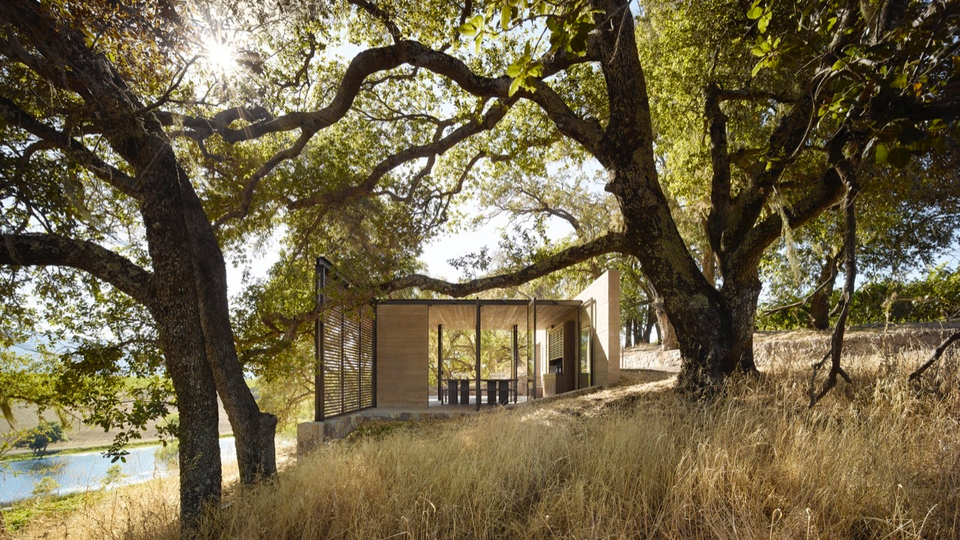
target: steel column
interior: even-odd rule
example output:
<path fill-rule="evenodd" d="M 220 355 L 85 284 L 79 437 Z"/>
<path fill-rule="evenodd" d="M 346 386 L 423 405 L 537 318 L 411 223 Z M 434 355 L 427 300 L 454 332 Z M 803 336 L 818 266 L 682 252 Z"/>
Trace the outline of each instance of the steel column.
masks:
<path fill-rule="evenodd" d="M 476 305 L 476 349 L 475 354 L 476 366 L 476 398 L 477 402 L 476 407 L 479 412 L 481 404 L 481 387 L 480 389 L 481 369 L 480 363 L 481 357 L 481 307 L 480 300 L 477 298 Z"/>
<path fill-rule="evenodd" d="M 513 381 L 513 400 L 515 404 L 517 401 L 517 396 L 518 366 L 519 359 L 518 340 L 518 325 L 513 325 L 512 345 L 513 355 L 512 377 Z"/>
<path fill-rule="evenodd" d="M 443 404 L 442 393 L 442 331 L 443 325 L 438 325 L 437 356 L 437 371 L 438 399 L 441 405 Z"/>
<path fill-rule="evenodd" d="M 532 302 L 533 304 L 533 349 L 532 353 L 533 355 L 534 372 L 533 385 L 533 394 L 532 399 L 536 399 L 537 395 L 537 384 L 540 368 L 539 363 L 540 363 L 536 353 L 538 349 L 536 338 L 537 326 L 537 314 L 536 299 L 534 298 Z"/>
<path fill-rule="evenodd" d="M 323 339 L 325 327 L 322 314 L 315 320 L 315 363 L 314 367 L 315 383 L 315 421 L 322 421 L 324 417 L 324 344 Z M 315 307 L 318 311 L 322 309 L 325 299 L 323 292 L 326 286 L 327 275 L 332 265 L 325 257 L 317 257 L 315 267 L 315 293 L 316 303 Z"/>
<path fill-rule="evenodd" d="M 582 363 L 581 350 L 582 329 L 581 326 L 581 314 L 582 308 L 577 308 L 576 335 L 576 359 L 575 388 L 580 390 L 581 386 Z"/>

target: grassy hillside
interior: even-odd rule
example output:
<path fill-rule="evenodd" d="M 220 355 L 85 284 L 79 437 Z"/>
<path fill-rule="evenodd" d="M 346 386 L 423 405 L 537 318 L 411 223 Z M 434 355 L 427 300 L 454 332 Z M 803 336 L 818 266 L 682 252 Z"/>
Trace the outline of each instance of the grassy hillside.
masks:
<path fill-rule="evenodd" d="M 287 467 L 274 482 L 256 489 L 229 494 L 226 508 L 207 522 L 205 538 L 593 538 L 746 539 L 960 538 L 960 408 L 956 357 L 920 387 L 904 382 L 917 357 L 874 357 L 851 369 L 856 385 L 836 391 L 811 411 L 806 408 L 807 363 L 777 367 L 762 380 L 738 380 L 710 404 L 690 401 L 671 390 L 672 379 L 626 385 L 577 398 L 453 421 L 367 428 L 349 439 L 326 446 L 298 464 Z M 80 538 L 177 538 L 169 486 L 118 493 L 119 499 L 78 514 L 56 526 L 23 530 L 23 535 Z"/>

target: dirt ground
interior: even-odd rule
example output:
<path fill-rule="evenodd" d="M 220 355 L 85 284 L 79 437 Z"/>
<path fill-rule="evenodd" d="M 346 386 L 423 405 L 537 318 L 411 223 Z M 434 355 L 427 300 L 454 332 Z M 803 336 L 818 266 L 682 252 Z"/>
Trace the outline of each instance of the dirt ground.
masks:
<path fill-rule="evenodd" d="M 845 334 L 843 354 L 846 358 L 868 356 L 908 362 L 918 362 L 933 351 L 937 345 L 960 327 L 960 323 L 911 323 L 848 328 Z M 754 337 L 755 360 L 760 369 L 786 362 L 812 363 L 818 361 L 829 348 L 832 331 L 794 330 L 774 332 L 757 332 Z M 680 367 L 679 351 L 661 351 L 658 344 L 641 344 L 623 350 L 621 368 L 627 370 L 650 370 L 678 372 Z"/>

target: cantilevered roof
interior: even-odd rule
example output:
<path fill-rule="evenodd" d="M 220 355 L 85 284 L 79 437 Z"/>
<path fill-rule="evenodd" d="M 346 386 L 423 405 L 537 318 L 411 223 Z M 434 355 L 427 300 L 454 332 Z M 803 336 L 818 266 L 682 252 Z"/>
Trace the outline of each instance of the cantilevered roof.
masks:
<path fill-rule="evenodd" d="M 476 328 L 477 300 L 382 300 L 379 304 L 406 304 L 427 305 L 429 310 L 429 326 L 434 329 L 441 324 L 445 330 L 472 330 Z M 485 330 L 512 330 L 514 325 L 524 331 L 527 326 L 527 312 L 529 308 L 529 301 L 521 300 L 478 300 L 481 307 L 481 328 Z M 583 303 L 578 300 L 536 300 L 536 317 L 538 329 L 548 328 L 570 316 Z"/>

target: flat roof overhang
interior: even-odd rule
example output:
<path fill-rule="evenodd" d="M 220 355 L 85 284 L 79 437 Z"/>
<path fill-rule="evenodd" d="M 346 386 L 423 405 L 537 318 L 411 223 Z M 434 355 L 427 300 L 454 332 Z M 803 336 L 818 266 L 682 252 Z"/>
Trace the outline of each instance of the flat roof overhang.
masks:
<path fill-rule="evenodd" d="M 487 330 L 511 330 L 515 326 L 525 330 L 527 326 L 527 313 L 530 301 L 526 300 L 452 299 L 401 299 L 399 300 L 383 300 L 376 302 L 380 305 L 426 305 L 429 309 L 429 328 L 435 328 L 441 324 L 445 330 L 474 330 L 476 326 L 476 312 L 478 301 L 481 308 L 481 328 Z M 583 302 L 578 300 L 546 300 L 536 299 L 536 317 L 537 329 L 549 328 L 568 317 L 572 311 L 582 306 Z"/>

